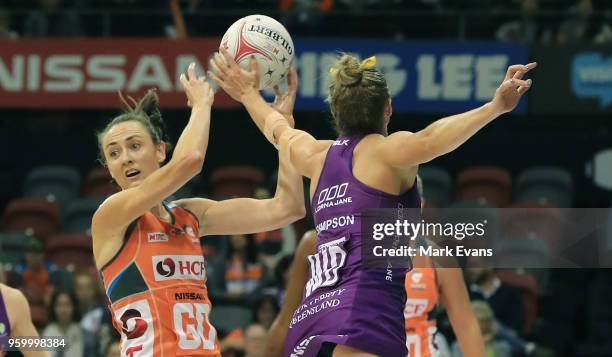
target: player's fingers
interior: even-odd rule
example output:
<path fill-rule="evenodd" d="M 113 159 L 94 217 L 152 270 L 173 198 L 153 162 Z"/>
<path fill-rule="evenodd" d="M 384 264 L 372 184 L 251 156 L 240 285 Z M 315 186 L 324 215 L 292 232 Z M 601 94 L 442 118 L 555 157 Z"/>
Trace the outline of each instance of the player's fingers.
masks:
<path fill-rule="evenodd" d="M 226 86 L 227 87 L 226 83 L 222 80 L 216 75 L 213 72 L 209 71 L 208 70 L 208 74 L 209 78 L 213 80 L 218 85 L 223 89 L 226 90 Z"/>
<path fill-rule="evenodd" d="M 526 82 L 530 85 L 526 86 L 521 86 L 517 88 L 517 93 L 521 95 L 528 91 L 530 88 L 532 83 L 531 79 L 529 79 Z"/>
<path fill-rule="evenodd" d="M 507 72 L 505 78 L 506 80 L 512 78 L 517 71 L 526 69 L 525 68 L 525 65 L 520 64 L 516 64 L 508 67 Z"/>
<path fill-rule="evenodd" d="M 219 71 L 220 74 L 225 75 L 228 73 L 229 69 L 226 63 L 223 58 L 219 53 L 215 53 L 214 57 L 214 62 Z"/>
<path fill-rule="evenodd" d="M 231 55 L 225 48 L 221 48 L 220 50 L 222 54 L 225 59 L 225 63 L 226 63 L 228 67 L 233 69 L 238 67 L 238 66 L 234 59 Z"/>
<path fill-rule="evenodd" d="M 210 71 L 208 71 L 209 75 L 213 72 L 217 74 L 224 79 L 226 78 L 227 74 L 218 66 L 216 61 L 213 59 L 211 59 L 209 65 L 209 66 L 212 70 L 212 72 Z"/>
<path fill-rule="evenodd" d="M 511 81 L 515 86 L 526 87 L 530 87 L 531 85 L 531 79 L 526 80 L 514 79 L 515 78 L 511 79 Z"/>
<path fill-rule="evenodd" d="M 187 90 L 189 86 L 189 84 L 185 74 L 183 73 L 182 73 L 179 78 L 180 81 L 182 85 L 183 89 Z"/>
<path fill-rule="evenodd" d="M 189 65 L 187 73 L 188 71 L 189 80 L 197 80 L 197 77 L 195 67 L 195 63 L 193 62 Z"/>
<path fill-rule="evenodd" d="M 291 67 L 288 74 L 288 83 L 289 91 L 294 91 L 297 89 L 298 83 L 298 78 L 296 69 L 293 67 Z"/>
<path fill-rule="evenodd" d="M 251 56 L 250 61 L 250 68 L 252 72 L 258 73 L 258 64 L 254 56 Z"/>

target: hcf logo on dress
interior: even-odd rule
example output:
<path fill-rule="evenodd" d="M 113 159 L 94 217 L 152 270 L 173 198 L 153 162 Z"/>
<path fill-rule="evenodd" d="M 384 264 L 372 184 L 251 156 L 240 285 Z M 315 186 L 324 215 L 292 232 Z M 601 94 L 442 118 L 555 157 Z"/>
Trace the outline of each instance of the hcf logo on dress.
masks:
<path fill-rule="evenodd" d="M 205 262 L 204 257 L 200 255 L 166 255 L 164 256 L 153 256 L 152 261 L 154 276 L 156 281 L 163 281 L 177 279 L 206 280 Z"/>

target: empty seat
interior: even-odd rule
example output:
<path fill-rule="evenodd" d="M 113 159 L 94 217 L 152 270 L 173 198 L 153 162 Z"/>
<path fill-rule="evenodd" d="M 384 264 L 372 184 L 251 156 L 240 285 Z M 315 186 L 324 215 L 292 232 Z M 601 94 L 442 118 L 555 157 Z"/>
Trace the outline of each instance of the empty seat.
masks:
<path fill-rule="evenodd" d="M 66 166 L 43 166 L 35 168 L 28 173 L 23 188 L 24 196 L 45 198 L 52 202 L 56 202 L 59 206 L 63 208 L 65 204 L 78 196 L 81 178 L 79 172 L 74 168 Z"/>
<path fill-rule="evenodd" d="M 424 197 L 430 208 L 432 206 L 437 207 L 444 207 L 451 203 L 452 191 L 452 179 L 450 174 L 445 170 L 439 167 L 431 166 L 423 166 L 419 168 L 419 175 L 423 182 Z"/>
<path fill-rule="evenodd" d="M 244 328 L 248 326 L 252 321 L 252 312 L 250 308 L 233 305 L 218 304 L 212 308 L 212 311 L 210 316 L 210 320 L 213 326 L 218 330 L 227 333 L 239 327 Z"/>
<path fill-rule="evenodd" d="M 499 209 L 491 206 L 485 203 L 471 202 L 457 202 L 442 210 L 442 223 L 460 224 L 464 225 L 468 223 L 477 224 L 481 224 L 485 234 L 478 238 L 474 235 L 471 239 L 461 242 L 466 244 L 469 242 L 472 248 L 484 247 L 490 247 L 495 241 L 499 235 L 500 226 Z M 442 243 L 448 243 L 447 240 Z"/>
<path fill-rule="evenodd" d="M 473 167 L 465 169 L 459 173 L 456 186 L 456 201 L 474 201 L 489 204 L 498 207 L 504 207 L 509 204 L 511 197 L 511 177 L 508 171 L 502 168 L 496 167 L 481 167 Z"/>
<path fill-rule="evenodd" d="M 85 234 L 71 233 L 64 233 L 51 236 L 48 240 L 46 250 L 48 258 L 56 264 L 62 266 L 72 265 L 76 267 L 88 268 L 94 266 L 95 266 L 93 256 L 92 241 L 91 237 Z"/>
<path fill-rule="evenodd" d="M 63 226 L 65 232 L 91 234 L 91 221 L 95 212 L 103 201 L 103 198 L 84 198 L 73 200 L 67 207 Z"/>
<path fill-rule="evenodd" d="M 265 176 L 261 170 L 255 167 L 247 166 L 228 166 L 216 169 L 212 174 L 211 181 L 213 187 L 212 192 L 213 196 L 218 197 L 250 197 L 253 195 L 255 188 L 264 182 Z"/>
<path fill-rule="evenodd" d="M 525 321 L 523 333 L 529 333 L 533 325 L 533 323 L 537 314 L 538 298 L 538 287 L 537 282 L 533 276 L 519 269 L 519 270 L 496 271 L 496 274 L 500 279 L 503 282 L 513 287 L 521 292 L 525 308 Z"/>
<path fill-rule="evenodd" d="M 106 168 L 102 167 L 96 167 L 88 172 L 85 181 L 83 190 L 83 194 L 88 197 L 107 197 L 119 191 L 119 187 L 115 184 L 110 174 Z"/>
<path fill-rule="evenodd" d="M 535 167 L 524 170 L 519 176 L 516 183 L 516 193 L 515 201 L 533 201 L 541 203 L 550 204 L 557 207 L 571 207 L 573 196 L 572 190 L 573 190 L 572 176 L 567 170 L 556 167 Z"/>
<path fill-rule="evenodd" d="M 24 246 L 28 236 L 23 233 L 0 233 L 0 263 L 7 263 L 13 266 L 23 261 L 24 253 Z"/>
<path fill-rule="evenodd" d="M 50 235 L 58 231 L 60 225 L 59 214 L 59 210 L 56 204 L 41 198 L 18 198 L 13 200 L 8 204 L 5 214 L 4 230 L 8 232 L 23 232 L 35 235 L 44 239 Z"/>
<path fill-rule="evenodd" d="M 552 253 L 559 251 L 562 240 L 562 234 L 563 218 L 562 211 L 558 208 L 548 205 L 535 202 L 522 202 L 513 205 L 503 211 L 502 222 L 502 235 L 508 237 L 532 237 L 540 239 L 548 244 L 548 247 Z"/>
<path fill-rule="evenodd" d="M 499 239 L 495 242 L 494 253 L 496 267 L 504 269 L 517 269 L 526 271 L 535 278 L 539 288 L 538 292 L 542 294 L 548 286 L 549 277 L 550 273 L 549 269 L 551 262 L 551 256 L 546 242 L 536 238 L 530 238 L 504 237 L 503 239 Z"/>

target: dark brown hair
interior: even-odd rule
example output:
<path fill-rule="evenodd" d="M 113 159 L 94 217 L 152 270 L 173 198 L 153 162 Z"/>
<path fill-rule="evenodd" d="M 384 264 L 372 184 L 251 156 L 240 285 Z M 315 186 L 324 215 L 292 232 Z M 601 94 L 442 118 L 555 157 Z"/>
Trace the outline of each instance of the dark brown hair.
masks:
<path fill-rule="evenodd" d="M 336 129 L 339 135 L 353 136 L 351 135 L 377 133 L 386 135 L 386 125 L 384 117 L 384 110 L 390 96 L 384 75 L 374 67 L 364 68 L 356 58 L 343 53 L 330 71 L 330 82 L 329 95 L 327 99 L 330 105 Z"/>
<path fill-rule="evenodd" d="M 99 160 L 104 165 L 106 161 L 102 145 L 102 141 L 107 132 L 114 126 L 120 123 L 130 121 L 136 121 L 142 124 L 147 130 L 151 137 L 154 144 L 157 145 L 163 141 L 166 145 L 166 155 L 170 152 L 172 145 L 169 140 L 166 130 L 166 126 L 161 115 L 158 105 L 158 96 L 155 89 L 150 89 L 138 102 L 131 97 L 126 97 L 131 101 L 132 105 L 125 99 L 120 92 L 119 95 L 125 107 L 123 113 L 111 120 L 104 129 L 96 134 L 98 143 L 99 153 Z"/>

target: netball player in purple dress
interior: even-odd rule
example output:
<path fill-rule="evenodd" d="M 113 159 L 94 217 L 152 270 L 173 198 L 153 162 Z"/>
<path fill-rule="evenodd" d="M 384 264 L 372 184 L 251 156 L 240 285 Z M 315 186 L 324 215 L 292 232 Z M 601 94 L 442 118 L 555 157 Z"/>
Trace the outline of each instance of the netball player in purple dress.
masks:
<path fill-rule="evenodd" d="M 285 345 L 285 356 L 318 356 L 324 353 L 335 357 L 356 356 L 406 357 L 407 353 L 403 311 L 405 300 L 404 283 L 405 269 L 395 269 L 390 277 L 384 269 L 365 268 L 361 261 L 361 239 L 360 214 L 364 209 L 383 208 L 420 208 L 420 199 L 414 184 L 418 165 L 454 150 L 487 124 L 504 113 L 512 110 L 531 85 L 531 80 L 521 80 L 524 74 L 535 67 L 536 63 L 510 66 L 492 101 L 474 110 L 438 120 L 423 130 L 415 133 L 406 132 L 386 133 L 392 111 L 391 100 L 385 77 L 376 67 L 376 60 L 372 57 L 360 63 L 355 57 L 343 55 L 331 70 L 329 103 L 339 137 L 335 140 L 317 140 L 307 133 L 288 126 L 297 88 L 297 77 L 294 69 L 289 75 L 289 90 L 276 110 L 271 108 L 259 94 L 255 60 L 250 71 L 242 70 L 226 51 L 222 50 L 224 60 L 218 53 L 210 63 L 214 73 L 208 73 L 228 94 L 245 105 L 252 118 L 271 143 L 288 147 L 291 162 L 301 174 L 311 179 L 312 210 L 317 230 L 317 253 L 309 257 L 311 277 L 306 285 L 302 302 L 293 315 Z"/>

